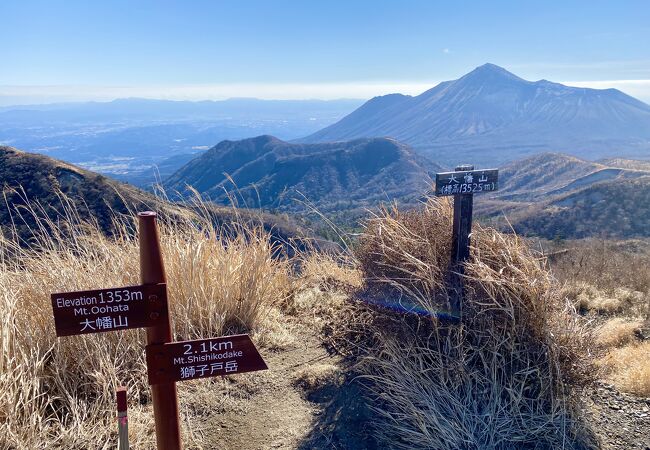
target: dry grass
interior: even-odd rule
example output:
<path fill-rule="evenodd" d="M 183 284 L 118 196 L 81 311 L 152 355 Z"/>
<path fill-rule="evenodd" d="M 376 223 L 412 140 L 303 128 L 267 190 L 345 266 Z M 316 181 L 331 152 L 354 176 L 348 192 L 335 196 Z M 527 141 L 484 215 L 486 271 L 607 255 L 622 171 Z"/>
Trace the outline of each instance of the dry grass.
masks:
<path fill-rule="evenodd" d="M 432 317 L 379 314 L 370 328 L 355 330 L 366 334 L 369 343 L 362 367 L 377 399 L 376 411 L 382 418 L 375 428 L 381 439 L 392 448 L 415 449 L 579 449 L 595 445 L 588 430 L 581 422 L 570 386 L 590 382 L 595 374 L 589 349 L 590 336 L 570 303 L 562 296 L 558 285 L 544 267 L 541 258 L 516 237 L 503 235 L 494 230 L 476 227 L 473 233 L 472 259 L 466 266 L 466 291 L 462 325 L 447 325 Z M 431 199 L 421 211 L 402 212 L 394 208 L 384 210 L 368 223 L 357 252 L 365 277 L 365 290 L 361 298 L 396 309 L 408 302 L 431 314 L 448 308 L 448 280 L 452 214 L 449 202 Z"/>
<path fill-rule="evenodd" d="M 650 355 L 650 340 L 645 342 L 632 344 L 624 347 L 611 350 L 600 362 L 608 371 L 608 379 L 614 384 L 622 390 L 641 396 L 650 397 L 650 363 L 647 356 Z"/>
<path fill-rule="evenodd" d="M 301 278 L 309 285 L 317 285 L 329 289 L 333 289 L 347 291 L 359 289 L 362 285 L 362 275 L 360 271 L 356 266 L 355 261 L 343 254 L 337 254 L 318 252 L 310 252 L 304 254 L 301 266 Z"/>
<path fill-rule="evenodd" d="M 620 390 L 643 396 L 650 396 L 650 364 L 646 361 L 650 343 L 647 339 L 650 322 L 650 272 L 645 269 L 650 261 L 650 246 L 647 241 L 637 240 L 622 241 L 594 239 L 587 239 L 582 241 L 573 241 L 563 244 L 568 248 L 553 252 L 549 260 L 554 273 L 565 283 L 565 293 L 574 303 L 578 309 L 597 324 L 595 328 L 595 343 L 607 352 L 598 360 L 598 364 L 605 372 L 604 378 Z"/>
<path fill-rule="evenodd" d="M 577 305 L 584 310 L 598 313 L 650 317 L 650 271 L 642 269 L 650 265 L 650 244 L 646 241 L 636 240 L 626 241 L 587 239 L 580 241 L 571 241 L 563 244 L 564 248 L 557 252 L 557 247 L 550 252 L 553 256 L 549 258 L 550 265 L 557 278 L 568 285 L 570 290 L 574 291 L 573 299 L 582 292 Z"/>
<path fill-rule="evenodd" d="M 332 364 L 314 364 L 304 368 L 296 374 L 293 382 L 308 394 L 312 393 L 331 383 L 336 377 L 340 376 L 340 368 Z"/>
<path fill-rule="evenodd" d="M 149 397 L 143 351 L 144 330 L 136 330 L 56 339 L 49 297 L 50 293 L 139 283 L 138 246 L 132 219 L 115 217 L 117 234 L 111 239 L 104 236 L 95 223 L 82 220 L 80 212 L 71 210 L 67 212 L 68 220 L 54 222 L 40 216 L 30 247 L 21 246 L 8 236 L 0 239 L 0 411 L 0 448 L 34 449 L 43 448 L 114 448 L 114 391 L 119 384 L 128 386 L 131 404 L 130 428 L 133 447 L 153 448 L 152 421 L 147 405 Z M 282 303 L 291 289 L 288 263 L 272 256 L 278 251 L 270 242 L 268 234 L 257 227 L 243 225 L 226 233 L 197 216 L 160 221 L 161 241 L 168 279 L 171 314 L 177 339 L 215 336 L 232 332 L 252 331 L 259 342 L 280 346 L 284 337 L 275 335 L 273 306 Z M 185 437 L 189 447 L 193 447 L 193 432 L 184 413 Z"/>
<path fill-rule="evenodd" d="M 584 313 L 593 313 L 607 316 L 616 315 L 623 315 L 634 316 L 643 315 L 647 311 L 647 304 L 646 295 L 641 292 L 622 287 L 614 287 L 607 289 L 600 289 L 583 281 L 576 281 L 564 284 L 564 294 L 573 301 L 577 309 Z"/>
<path fill-rule="evenodd" d="M 635 341 L 637 334 L 643 326 L 644 321 L 640 319 L 632 320 L 617 317 L 608 320 L 596 329 L 596 343 L 604 348 L 619 347 Z"/>

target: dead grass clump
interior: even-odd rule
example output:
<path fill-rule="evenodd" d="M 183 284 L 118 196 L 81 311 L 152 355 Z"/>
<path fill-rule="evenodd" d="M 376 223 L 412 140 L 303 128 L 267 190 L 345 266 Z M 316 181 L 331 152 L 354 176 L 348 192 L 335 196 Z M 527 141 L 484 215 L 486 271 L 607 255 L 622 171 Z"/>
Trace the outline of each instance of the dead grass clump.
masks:
<path fill-rule="evenodd" d="M 647 307 L 644 293 L 626 288 L 620 287 L 603 290 L 585 282 L 566 283 L 564 290 L 566 296 L 572 299 L 576 307 L 580 312 L 585 313 L 589 312 L 604 315 L 618 315 L 622 314 L 635 316 L 642 314 Z"/>
<path fill-rule="evenodd" d="M 635 343 L 624 347 L 611 350 L 599 363 L 608 370 L 608 379 L 621 390 L 645 397 L 650 397 L 650 362 L 647 357 L 650 353 L 650 341 L 646 341 L 641 343 Z"/>
<path fill-rule="evenodd" d="M 307 395 L 319 390 L 335 381 L 340 374 L 340 369 L 336 366 L 332 364 L 314 364 L 300 370 L 295 376 L 293 382 L 296 385 L 303 389 Z"/>
<path fill-rule="evenodd" d="M 365 290 L 361 297 L 394 310 L 409 304 L 429 313 L 418 318 L 395 315 L 392 321 L 378 320 L 365 332 L 374 335 L 372 348 L 368 348 L 362 366 L 379 403 L 375 410 L 384 420 L 376 426 L 377 433 L 391 448 L 418 449 L 569 449 L 586 448 L 594 442 L 580 421 L 570 386 L 589 382 L 595 377 L 589 351 L 589 336 L 576 313 L 542 263 L 542 259 L 515 236 L 508 236 L 491 229 L 476 227 L 472 235 L 471 261 L 466 266 L 466 290 L 462 325 L 444 324 L 431 316 L 449 306 L 448 283 L 452 212 L 449 202 L 431 198 L 421 211 L 402 212 L 396 209 L 386 209 L 368 223 L 357 251 L 365 277 Z"/>
<path fill-rule="evenodd" d="M 612 314 L 619 313 L 623 307 L 623 299 L 613 295 L 609 295 L 590 284 L 583 282 L 565 284 L 563 291 L 566 296 L 570 299 L 578 310 L 583 313 L 590 312 L 602 314 Z"/>
<path fill-rule="evenodd" d="M 314 251 L 305 254 L 301 266 L 301 277 L 308 285 L 317 285 L 329 289 L 333 289 L 347 291 L 352 291 L 360 288 L 362 283 L 362 278 L 361 273 L 349 258 L 342 254 L 338 255 Z"/>
<path fill-rule="evenodd" d="M 36 449 L 41 448 L 111 448 L 115 447 L 114 418 L 114 394 L 116 386 L 127 385 L 129 390 L 132 445 L 138 448 L 154 447 L 150 414 L 143 413 L 149 398 L 144 357 L 144 329 L 56 339 L 49 297 L 51 293 L 135 284 L 139 284 L 138 243 L 132 218 L 113 217 L 116 233 L 112 238 L 106 237 L 95 223 L 82 220 L 80 211 L 68 211 L 67 220 L 54 221 L 39 216 L 29 247 L 7 237 L 0 237 L 0 406 L 0 448 Z M 177 340 L 214 336 L 232 332 L 252 331 L 260 342 L 274 341 L 263 333 L 272 333 L 274 316 L 268 313 L 288 295 L 291 285 L 287 262 L 273 256 L 277 253 L 267 233 L 254 226 L 241 225 L 235 232 L 215 228 L 209 220 L 193 215 L 160 221 L 161 244 L 167 273 L 171 315 Z M 183 429 L 191 429 L 188 416 Z"/>
<path fill-rule="evenodd" d="M 595 333 L 596 339 L 596 343 L 603 348 L 618 347 L 628 344 L 636 340 L 636 336 L 644 325 L 644 321 L 640 319 L 632 320 L 617 317 L 608 320 L 597 329 Z"/>
<path fill-rule="evenodd" d="M 621 299 L 614 297 L 602 297 L 584 298 L 579 298 L 579 304 L 580 310 L 594 311 L 601 314 L 614 314 L 620 312 L 623 306 Z"/>

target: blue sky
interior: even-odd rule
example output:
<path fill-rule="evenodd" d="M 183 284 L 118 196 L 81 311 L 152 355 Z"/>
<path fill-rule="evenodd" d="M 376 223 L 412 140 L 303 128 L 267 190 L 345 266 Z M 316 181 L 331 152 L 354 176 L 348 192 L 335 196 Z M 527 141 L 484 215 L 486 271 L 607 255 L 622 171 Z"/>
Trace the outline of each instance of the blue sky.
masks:
<path fill-rule="evenodd" d="M 453 79 L 486 62 L 496 63 L 527 79 L 545 79 L 593 87 L 617 87 L 650 103 L 650 1 L 447 1 L 286 1 L 278 0 L 256 1 L 118 1 L 55 1 L 3 0 L 0 4 L 0 62 L 0 103 L 61 100 L 102 99 L 129 96 L 196 99 L 253 96 L 264 98 L 315 98 L 366 97 L 391 92 L 418 93 L 442 80 Z"/>

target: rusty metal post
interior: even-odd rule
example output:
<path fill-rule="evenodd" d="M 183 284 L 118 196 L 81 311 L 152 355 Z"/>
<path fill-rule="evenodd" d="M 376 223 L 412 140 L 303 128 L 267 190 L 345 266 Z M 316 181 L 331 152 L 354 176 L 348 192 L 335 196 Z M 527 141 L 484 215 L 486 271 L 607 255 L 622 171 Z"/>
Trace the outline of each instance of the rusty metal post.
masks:
<path fill-rule="evenodd" d="M 157 444 L 157 450 L 181 450 L 178 401 L 177 397 L 176 384 L 172 382 L 155 385 L 151 385 Z M 140 261 L 141 280 L 142 284 L 157 283 L 165 283 L 166 279 L 159 238 L 156 222 L 156 212 L 143 212 L 138 214 L 139 226 Z M 169 314 L 167 314 L 167 320 L 163 320 L 158 325 L 147 328 L 147 345 L 160 344 L 172 342 L 171 321 Z"/>
<path fill-rule="evenodd" d="M 470 237 L 472 225 L 473 203 L 473 193 L 454 195 L 454 214 L 453 219 L 452 252 L 451 268 L 452 274 L 452 286 L 451 307 L 453 315 L 460 318 L 462 314 L 462 309 L 464 297 L 464 263 L 469 259 L 470 251 Z M 470 165 L 462 165 L 455 168 L 455 171 L 467 171 L 474 170 L 474 166 Z"/>
<path fill-rule="evenodd" d="M 118 450 L 129 450 L 128 426 L 127 403 L 127 389 L 124 387 L 118 387 L 116 392 L 117 402 L 118 435 Z"/>

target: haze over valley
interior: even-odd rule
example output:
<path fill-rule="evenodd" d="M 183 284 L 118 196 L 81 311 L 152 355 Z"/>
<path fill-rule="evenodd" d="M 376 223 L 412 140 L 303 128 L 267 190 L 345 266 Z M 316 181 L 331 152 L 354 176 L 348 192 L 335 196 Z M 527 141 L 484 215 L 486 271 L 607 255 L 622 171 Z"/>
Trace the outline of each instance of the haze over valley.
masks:
<path fill-rule="evenodd" d="M 238 99 L 198 102 L 137 99 L 122 99 L 106 102 L 72 103 L 0 107 L 0 145 L 6 145 L 68 161 L 89 169 L 140 185 L 145 185 L 165 178 L 184 163 L 224 139 L 239 139 L 266 133 L 273 134 L 285 139 L 294 139 L 317 130 L 339 119 L 359 105 L 361 101 L 354 100 L 310 101 Z"/>

